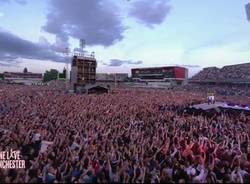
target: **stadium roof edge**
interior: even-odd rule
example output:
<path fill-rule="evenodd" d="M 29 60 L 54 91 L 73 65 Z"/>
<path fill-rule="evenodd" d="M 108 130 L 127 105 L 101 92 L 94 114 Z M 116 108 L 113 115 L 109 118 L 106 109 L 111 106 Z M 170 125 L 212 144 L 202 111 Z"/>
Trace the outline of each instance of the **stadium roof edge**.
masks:
<path fill-rule="evenodd" d="M 186 67 L 180 66 L 162 66 L 160 67 L 147 67 L 135 68 L 131 68 L 132 70 L 141 69 L 154 69 L 167 68 L 171 68 L 175 67 L 179 68 L 183 68 L 188 69 Z"/>

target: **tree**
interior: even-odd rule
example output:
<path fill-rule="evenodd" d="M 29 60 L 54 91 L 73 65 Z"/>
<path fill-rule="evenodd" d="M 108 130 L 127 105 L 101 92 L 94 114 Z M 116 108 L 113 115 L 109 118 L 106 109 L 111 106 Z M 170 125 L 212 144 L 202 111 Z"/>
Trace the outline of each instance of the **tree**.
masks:
<path fill-rule="evenodd" d="M 64 68 L 63 73 L 64 78 L 66 78 L 66 77 L 67 73 L 66 75 L 67 71 L 66 68 Z"/>
<path fill-rule="evenodd" d="M 0 73 L 0 80 L 3 80 L 4 78 L 4 74 L 2 73 Z"/>
<path fill-rule="evenodd" d="M 63 73 L 59 73 L 59 79 L 66 79 L 66 68 L 64 68 Z"/>
<path fill-rule="evenodd" d="M 23 71 L 23 73 L 28 73 L 28 69 L 25 67 Z"/>
<path fill-rule="evenodd" d="M 59 72 L 55 69 L 51 69 L 50 71 L 46 71 L 43 78 L 43 82 L 48 82 L 52 80 L 57 80 L 58 78 L 58 76 Z"/>

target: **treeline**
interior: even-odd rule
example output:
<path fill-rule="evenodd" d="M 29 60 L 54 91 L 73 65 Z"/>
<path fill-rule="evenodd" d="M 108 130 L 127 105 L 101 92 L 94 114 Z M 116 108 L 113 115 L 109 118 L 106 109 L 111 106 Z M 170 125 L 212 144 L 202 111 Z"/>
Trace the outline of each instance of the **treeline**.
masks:
<path fill-rule="evenodd" d="M 59 71 L 55 69 L 51 69 L 51 70 L 45 72 L 43 78 L 43 82 L 48 82 L 54 80 L 60 79 L 61 81 L 61 79 L 64 80 L 66 79 L 66 69 L 63 70 L 63 73 L 59 73 Z"/>

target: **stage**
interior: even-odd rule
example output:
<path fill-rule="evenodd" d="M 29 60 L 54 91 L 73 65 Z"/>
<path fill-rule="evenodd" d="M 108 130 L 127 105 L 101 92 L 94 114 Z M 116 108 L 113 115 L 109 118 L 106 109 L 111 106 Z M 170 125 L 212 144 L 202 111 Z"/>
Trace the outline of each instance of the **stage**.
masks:
<path fill-rule="evenodd" d="M 188 107 L 190 108 L 186 109 L 187 111 L 191 112 L 202 113 L 200 112 L 215 113 L 225 112 L 230 113 L 239 113 L 239 114 L 243 112 L 244 113 L 247 115 L 250 115 L 250 107 L 242 107 L 238 105 L 229 105 L 228 103 L 222 102 L 216 102 L 213 104 L 204 103 L 202 104 L 196 104 Z"/>
<path fill-rule="evenodd" d="M 250 111 L 250 108 L 248 107 L 241 107 L 237 105 L 233 106 L 228 105 L 227 103 L 219 102 L 215 102 L 214 104 L 210 104 L 206 103 L 194 105 L 192 107 L 196 108 L 197 109 L 207 110 L 221 107 L 222 108 L 226 108 L 240 110 L 245 110 Z"/>

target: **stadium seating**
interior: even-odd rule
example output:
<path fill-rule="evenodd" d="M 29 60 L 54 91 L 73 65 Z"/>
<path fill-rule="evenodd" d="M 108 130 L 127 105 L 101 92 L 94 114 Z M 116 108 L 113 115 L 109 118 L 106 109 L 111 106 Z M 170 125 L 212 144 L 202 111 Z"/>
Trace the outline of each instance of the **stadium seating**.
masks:
<path fill-rule="evenodd" d="M 245 81 L 249 81 L 250 77 L 250 63 L 244 63 L 246 64 L 241 64 L 235 65 L 225 66 L 222 68 L 221 69 L 214 67 L 205 68 L 197 74 L 191 78 L 191 80 L 200 81 L 218 81 L 222 82 L 225 81 L 232 82 L 236 81 L 238 82 Z"/>

